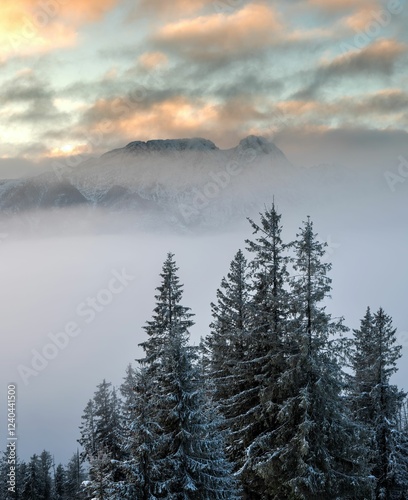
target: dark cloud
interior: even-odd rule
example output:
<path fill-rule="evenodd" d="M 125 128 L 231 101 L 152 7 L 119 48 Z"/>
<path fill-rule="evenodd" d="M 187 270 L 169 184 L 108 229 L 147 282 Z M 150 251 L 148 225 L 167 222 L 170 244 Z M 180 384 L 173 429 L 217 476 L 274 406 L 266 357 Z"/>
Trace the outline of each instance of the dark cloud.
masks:
<path fill-rule="evenodd" d="M 67 113 L 62 113 L 55 108 L 55 106 L 46 101 L 35 101 L 26 111 L 15 113 L 9 118 L 9 123 L 17 123 L 22 122 L 30 124 L 33 128 L 37 126 L 38 123 L 61 122 L 67 122 L 71 119 L 71 115 Z"/>
<path fill-rule="evenodd" d="M 386 115 L 391 113 L 399 113 L 404 110 L 408 109 L 408 94 L 403 91 L 390 89 L 382 91 L 374 95 L 365 97 L 358 102 L 356 107 L 359 113 L 378 113 Z"/>
<path fill-rule="evenodd" d="M 13 104 L 25 104 L 26 108 L 22 111 L 14 111 L 8 119 L 9 123 L 22 122 L 32 124 L 33 126 L 39 122 L 46 122 L 65 121 L 69 120 L 69 116 L 65 113 L 61 113 L 54 105 L 55 92 L 48 84 L 37 77 L 34 73 L 30 71 L 18 75 L 3 83 L 0 93 L 0 103 L 13 106 Z"/>
<path fill-rule="evenodd" d="M 22 82 L 19 77 L 18 79 L 14 79 L 4 85 L 3 86 L 0 92 L 0 100 L 2 103 L 15 102 L 23 102 L 39 100 L 49 100 L 54 95 L 49 89 L 45 89 L 41 83 L 34 80 L 31 82 L 26 80 Z"/>
<path fill-rule="evenodd" d="M 312 80 L 310 84 L 303 89 L 294 94 L 293 98 L 300 99 L 308 99 L 317 97 L 321 89 L 325 84 L 345 78 L 361 76 L 367 77 L 378 76 L 390 76 L 393 72 L 398 58 L 407 53 L 407 47 L 399 42 L 393 40 L 381 39 L 360 50 L 353 50 L 348 53 L 337 57 L 330 62 L 322 64 L 312 71 Z"/>

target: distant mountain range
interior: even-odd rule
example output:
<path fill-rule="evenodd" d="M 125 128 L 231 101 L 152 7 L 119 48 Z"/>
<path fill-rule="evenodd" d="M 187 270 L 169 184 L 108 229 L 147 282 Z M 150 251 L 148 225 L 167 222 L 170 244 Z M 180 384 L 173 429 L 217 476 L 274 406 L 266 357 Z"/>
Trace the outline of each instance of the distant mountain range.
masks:
<path fill-rule="evenodd" d="M 222 227 L 225 223 L 235 219 L 240 219 L 271 201 L 273 196 L 292 205 L 304 204 L 315 198 L 331 202 L 334 197 L 348 196 L 367 184 L 364 174 L 338 167 L 320 166 L 313 169 L 298 168 L 291 164 L 282 151 L 275 145 L 263 137 L 249 136 L 232 149 L 221 150 L 211 141 L 201 138 L 169 140 L 134 141 L 122 148 L 110 151 L 97 158 L 87 160 L 75 167 L 69 167 L 69 160 L 56 160 L 52 171 L 28 178 L 0 181 L 0 214 L 12 218 L 36 211 L 56 212 L 62 209 L 85 208 L 88 213 L 100 208 L 107 218 L 125 213 L 130 215 L 135 226 L 162 227 L 174 227 L 181 229 Z"/>

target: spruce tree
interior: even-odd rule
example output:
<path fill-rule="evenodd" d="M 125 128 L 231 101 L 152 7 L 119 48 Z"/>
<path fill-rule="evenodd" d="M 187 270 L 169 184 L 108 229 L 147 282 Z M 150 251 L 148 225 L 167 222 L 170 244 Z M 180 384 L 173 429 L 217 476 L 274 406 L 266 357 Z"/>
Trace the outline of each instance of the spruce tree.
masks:
<path fill-rule="evenodd" d="M 362 451 L 358 427 L 354 424 L 344 407 L 343 388 L 343 378 L 336 354 L 336 344 L 331 341 L 332 334 L 341 334 L 345 329 L 341 321 L 333 321 L 321 303 L 327 298 L 331 288 L 331 281 L 328 275 L 331 265 L 322 261 L 325 246 L 319 242 L 309 219 L 301 229 L 293 246 L 294 254 L 293 275 L 291 279 L 292 308 L 290 326 L 285 344 L 286 356 L 286 368 L 277 382 L 280 391 L 277 417 L 279 424 L 271 435 L 270 450 L 266 452 L 258 470 L 266 479 L 270 498 L 306 499 L 315 500 L 333 498 L 370 498 L 370 483 Z"/>
<path fill-rule="evenodd" d="M 203 343 L 205 371 L 211 378 L 213 385 L 212 396 L 224 418 L 224 426 L 227 430 L 228 457 L 234 463 L 236 469 L 241 468 L 244 461 L 244 448 L 241 437 L 241 429 L 245 427 L 244 418 L 249 426 L 253 418 L 253 414 L 242 415 L 253 407 L 252 395 L 246 391 L 251 391 L 253 380 L 248 379 L 244 370 L 244 364 L 249 350 L 250 306 L 248 272 L 248 264 L 243 252 L 239 250 L 231 263 L 227 277 L 222 279 L 220 287 L 217 291 L 217 303 L 211 303 L 213 320 L 210 326 L 211 332 Z"/>
<path fill-rule="evenodd" d="M 106 494 L 114 490 L 114 483 L 120 483 L 123 479 L 121 471 L 116 465 L 122 458 L 122 452 L 120 440 L 120 407 L 115 390 L 111 388 L 111 383 L 104 381 L 97 386 L 93 400 L 87 404 L 82 417 L 83 423 L 80 428 L 81 433 L 81 437 L 78 441 L 84 449 L 82 456 L 83 460 L 87 460 L 90 464 L 88 489 L 96 488 L 100 496 L 102 487 L 106 489 Z"/>
<path fill-rule="evenodd" d="M 80 453 L 78 451 L 73 454 L 66 467 L 65 472 L 65 479 L 64 488 L 66 495 L 66 499 L 74 499 L 74 498 L 79 500 L 85 497 L 82 491 L 82 484 L 85 480 L 86 476 L 82 466 Z"/>
<path fill-rule="evenodd" d="M 217 292 L 217 304 L 212 306 L 213 317 L 212 330 L 205 344 L 206 350 L 210 352 L 210 370 L 216 387 L 215 397 L 230 429 L 228 451 L 243 482 L 245 496 L 249 498 L 270 498 L 264 476 L 260 474 L 258 467 L 269 447 L 273 432 L 277 424 L 277 405 L 280 396 L 277 382 L 285 366 L 284 344 L 288 321 L 290 298 L 287 287 L 288 275 L 287 266 L 288 262 L 287 249 L 281 238 L 282 228 L 277 208 L 273 205 L 261 215 L 259 225 L 250 219 L 255 239 L 246 241 L 253 260 L 248 264 L 241 250 L 236 254 L 227 277 L 222 280 L 221 287 Z"/>
<path fill-rule="evenodd" d="M 98 386 L 94 396 L 95 414 L 95 437 L 98 450 L 103 450 L 111 459 L 116 460 L 120 459 L 121 453 L 120 446 L 117 437 L 119 422 L 119 412 L 118 401 L 115 389 L 110 386 L 112 385 L 104 380 Z"/>
<path fill-rule="evenodd" d="M 398 428 L 398 421 L 404 399 L 406 395 L 395 386 L 390 383 L 390 378 L 397 370 L 396 364 L 401 355 L 401 346 L 396 345 L 396 330 L 392 325 L 392 319 L 381 308 L 373 315 L 368 307 L 359 329 L 354 330 L 354 347 L 352 355 L 352 364 L 354 371 L 351 400 L 351 407 L 357 419 L 366 426 L 371 434 L 371 444 L 373 451 L 371 461 L 372 473 L 376 479 L 375 498 L 391 500 L 405 498 L 408 494 L 408 444 L 406 434 Z"/>
<path fill-rule="evenodd" d="M 23 479 L 22 494 L 21 496 L 22 500 L 42 500 L 43 487 L 41 470 L 40 459 L 38 455 L 34 454 L 30 459 L 26 469 L 24 478 Z"/>
<path fill-rule="evenodd" d="M 39 467 L 41 487 L 41 494 L 42 500 L 51 500 L 52 492 L 52 482 L 51 471 L 54 462 L 52 457 L 50 453 L 44 450 L 39 457 Z"/>
<path fill-rule="evenodd" d="M 154 457 L 157 451 L 159 426 L 155 416 L 154 400 L 150 377 L 146 376 L 146 369 L 135 370 L 130 364 L 126 371 L 125 379 L 120 389 L 123 400 L 122 446 L 124 457 L 120 465 L 125 477 L 126 488 L 124 487 L 122 492 L 123 498 L 137 498 L 141 500 L 153 500 L 156 486 L 157 476 Z"/>
<path fill-rule="evenodd" d="M 246 461 L 244 468 L 244 479 L 247 484 L 253 484 L 251 497 L 256 493 L 262 498 L 271 498 L 267 484 L 275 479 L 259 473 L 259 464 L 264 462 L 265 453 L 269 450 L 276 428 L 280 425 L 277 421 L 277 413 L 281 398 L 279 380 L 281 375 L 285 370 L 285 354 L 291 299 L 288 289 L 289 274 L 287 267 L 290 261 L 287 252 L 288 246 L 282 240 L 281 217 L 274 204 L 261 215 L 259 224 L 249 219 L 253 230 L 254 240 L 245 240 L 252 255 L 251 268 L 251 330 L 249 355 L 244 368 L 252 375 L 260 403 L 254 408 L 257 422 L 256 434 L 252 435 L 245 451 Z"/>
<path fill-rule="evenodd" d="M 58 464 L 55 471 L 54 480 L 54 496 L 55 500 L 66 500 L 66 473 L 64 468 L 62 464 Z"/>
<path fill-rule="evenodd" d="M 81 436 L 78 442 L 82 446 L 83 450 L 81 453 L 81 457 L 82 461 L 87 461 L 93 456 L 97 453 L 97 443 L 95 423 L 95 404 L 92 398 L 88 402 L 85 408 L 81 417 L 82 422 L 79 428 Z"/>
<path fill-rule="evenodd" d="M 182 293 L 182 286 L 177 275 L 177 268 L 172 254 L 168 254 L 161 274 L 162 282 L 158 289 L 153 318 L 145 328 L 149 337 L 147 341 L 141 344 L 147 356 L 140 361 L 145 368 L 145 374 L 150 380 L 148 391 L 153 390 L 148 396 L 154 401 L 155 421 L 159 430 L 158 437 L 158 445 L 154 456 L 157 476 L 154 491 L 157 498 L 184 500 L 199 499 L 236 499 L 236 488 L 231 475 L 230 467 L 223 454 L 223 439 L 214 422 L 214 410 L 209 411 L 200 371 L 196 364 L 197 350 L 188 345 L 189 329 L 193 324 L 191 309 L 181 305 Z"/>

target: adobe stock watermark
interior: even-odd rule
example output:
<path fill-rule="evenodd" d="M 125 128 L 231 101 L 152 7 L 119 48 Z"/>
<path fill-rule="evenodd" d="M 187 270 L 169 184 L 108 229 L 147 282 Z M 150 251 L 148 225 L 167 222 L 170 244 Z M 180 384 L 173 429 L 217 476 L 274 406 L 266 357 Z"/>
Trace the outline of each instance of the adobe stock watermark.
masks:
<path fill-rule="evenodd" d="M 135 278 L 124 269 L 119 272 L 115 269 L 111 271 L 111 277 L 105 287 L 100 289 L 94 296 L 89 296 L 83 301 L 78 304 L 75 311 L 76 318 L 67 322 L 63 329 L 55 333 L 51 332 L 47 335 L 49 341 L 40 349 L 31 349 L 32 356 L 29 365 L 18 364 L 17 368 L 18 374 L 25 385 L 28 385 L 30 379 L 37 376 L 46 369 L 50 362 L 56 358 L 60 352 L 66 349 L 72 339 L 79 336 L 83 331 L 85 325 L 89 325 L 100 314 L 113 302 L 115 297 L 123 292 Z"/>
<path fill-rule="evenodd" d="M 401 155 L 397 157 L 399 162 L 396 171 L 392 171 L 388 170 L 384 172 L 384 177 L 390 190 L 394 193 L 397 185 L 405 183 L 408 178 L 408 160 Z"/>
<path fill-rule="evenodd" d="M 7 387 L 7 449 L 6 453 L 7 465 L 7 491 L 15 494 L 16 492 L 17 450 L 17 394 L 17 388 L 15 383 L 9 383 Z"/>
<path fill-rule="evenodd" d="M 342 42 L 341 41 L 340 46 L 342 53 L 346 54 L 356 50 L 360 50 L 367 46 L 370 42 L 380 36 L 383 30 L 390 25 L 394 17 L 399 15 L 403 12 L 407 2 L 407 0 L 388 0 L 386 6 L 380 10 L 374 11 L 371 12 L 371 19 L 362 30 L 358 31 L 354 37 L 352 43 Z"/>

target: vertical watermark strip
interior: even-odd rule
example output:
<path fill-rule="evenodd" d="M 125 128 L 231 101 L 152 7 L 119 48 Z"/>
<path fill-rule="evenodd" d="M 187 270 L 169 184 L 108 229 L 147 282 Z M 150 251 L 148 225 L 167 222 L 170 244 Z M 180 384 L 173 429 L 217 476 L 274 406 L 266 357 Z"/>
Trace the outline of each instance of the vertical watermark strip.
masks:
<path fill-rule="evenodd" d="M 17 458 L 17 454 L 16 450 L 17 446 L 17 386 L 13 383 L 9 383 L 7 387 L 7 465 L 7 488 L 9 492 L 16 493 L 16 478 Z"/>

